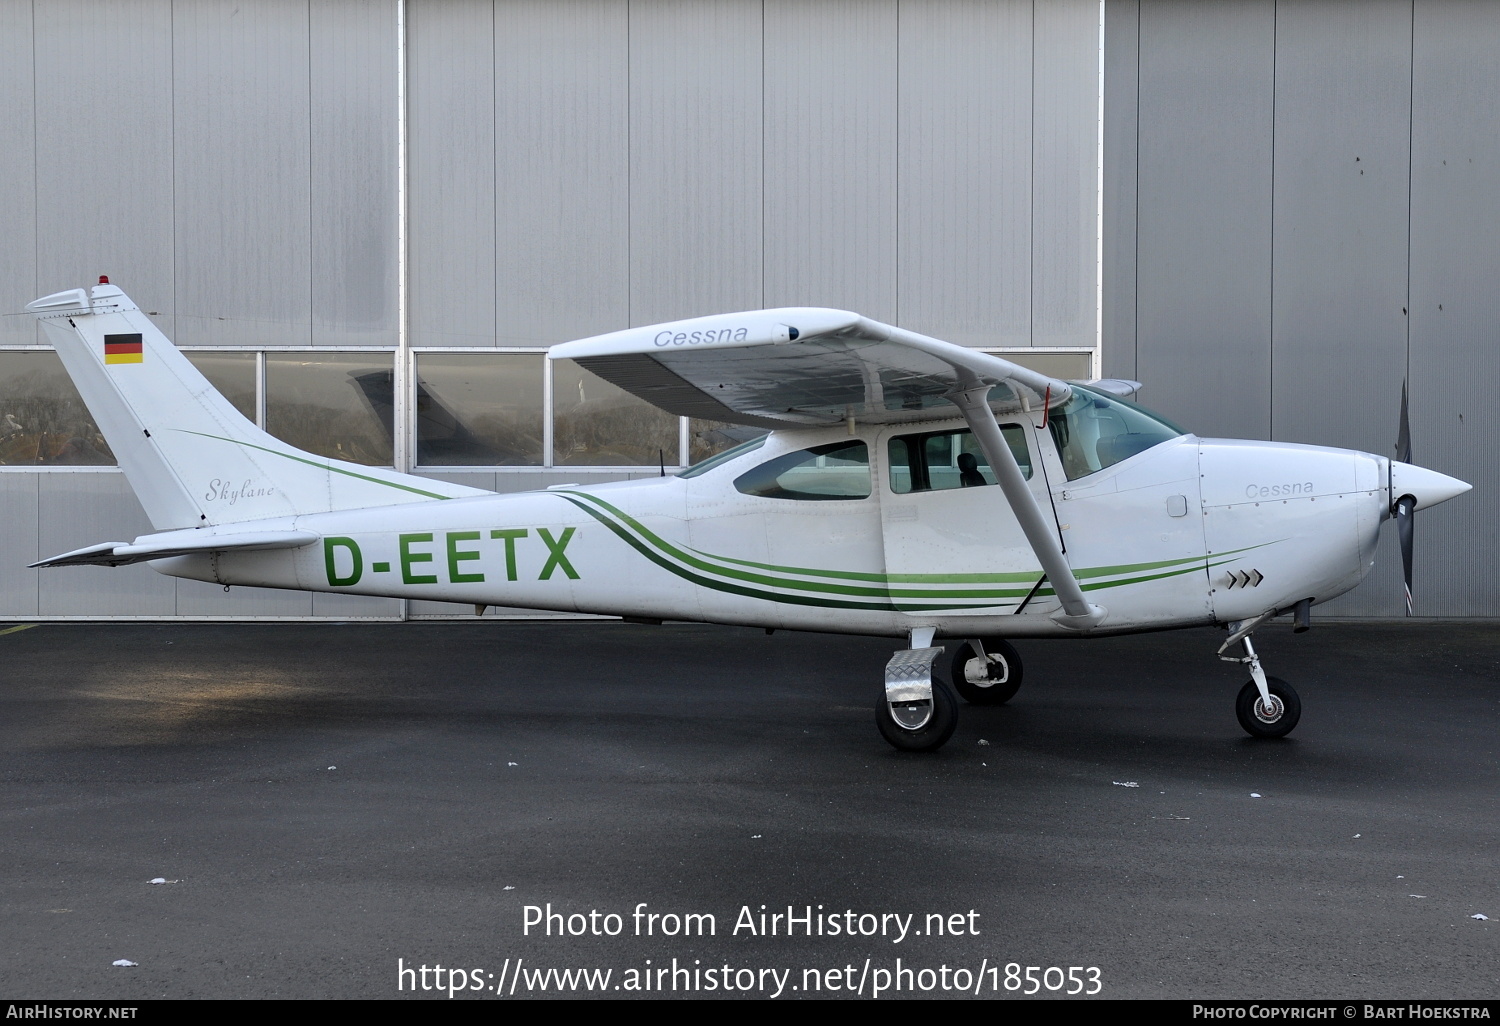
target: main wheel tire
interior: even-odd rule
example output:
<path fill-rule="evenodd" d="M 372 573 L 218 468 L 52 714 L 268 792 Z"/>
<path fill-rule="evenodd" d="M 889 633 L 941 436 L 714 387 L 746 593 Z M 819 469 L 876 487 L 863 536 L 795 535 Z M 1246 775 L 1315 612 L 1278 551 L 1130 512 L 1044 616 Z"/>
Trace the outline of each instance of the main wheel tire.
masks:
<path fill-rule="evenodd" d="M 950 668 L 950 677 L 959 695 L 972 705 L 1000 705 L 1010 700 L 1017 692 L 1022 683 L 1023 667 L 1019 653 L 1010 643 L 1001 639 L 982 639 L 989 661 L 981 660 L 969 642 L 962 643 L 953 657 Z"/>
<path fill-rule="evenodd" d="M 956 728 L 958 717 L 958 704 L 951 688 L 939 679 L 932 680 L 933 709 L 930 718 L 921 728 L 910 730 L 895 723 L 883 693 L 876 707 L 877 726 L 885 740 L 898 750 L 913 752 L 935 751 L 948 741 Z"/>
<path fill-rule="evenodd" d="M 1285 681 L 1275 677 L 1267 677 L 1268 689 L 1272 697 L 1272 709 L 1263 709 L 1259 691 L 1253 680 L 1247 683 L 1240 691 L 1236 701 L 1236 714 L 1242 728 L 1253 737 L 1264 738 L 1280 738 L 1290 733 L 1299 722 L 1301 710 L 1300 699 L 1295 690 Z"/>

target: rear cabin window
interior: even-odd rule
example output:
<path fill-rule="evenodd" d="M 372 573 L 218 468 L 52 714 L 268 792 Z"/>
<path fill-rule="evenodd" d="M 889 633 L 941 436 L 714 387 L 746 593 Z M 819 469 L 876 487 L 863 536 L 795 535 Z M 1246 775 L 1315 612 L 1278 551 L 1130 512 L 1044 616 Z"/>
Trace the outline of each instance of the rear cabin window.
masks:
<path fill-rule="evenodd" d="M 996 484 L 996 478 L 977 440 L 967 429 L 892 437 L 888 444 L 891 490 L 899 494 Z M 1030 480 L 1033 470 L 1024 430 L 1020 425 L 1008 424 L 1001 427 L 1002 434 L 1025 478 Z"/>
<path fill-rule="evenodd" d="M 845 500 L 867 498 L 872 492 L 868 448 L 863 441 L 852 440 L 827 444 L 782 455 L 765 462 L 735 479 L 736 490 L 748 495 L 770 498 L 805 500 Z"/>

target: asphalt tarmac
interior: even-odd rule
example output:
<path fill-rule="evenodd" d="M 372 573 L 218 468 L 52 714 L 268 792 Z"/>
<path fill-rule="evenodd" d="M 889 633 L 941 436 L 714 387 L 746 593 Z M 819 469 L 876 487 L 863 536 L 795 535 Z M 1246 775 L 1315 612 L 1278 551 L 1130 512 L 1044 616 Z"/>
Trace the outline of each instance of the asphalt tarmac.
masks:
<path fill-rule="evenodd" d="M 1500 963 L 1500 627 L 1490 624 L 1319 625 L 1301 637 L 1276 624 L 1256 636 L 1269 671 L 1299 688 L 1302 723 L 1285 741 L 1252 741 L 1236 725 L 1232 703 L 1245 675 L 1213 657 L 1222 634 L 1210 630 L 1084 642 L 1022 642 L 1027 683 L 1008 707 L 965 707 L 954 739 L 936 755 L 897 754 L 876 734 L 872 709 L 892 641 L 701 626 L 474 621 L 395 624 L 44 624 L 0 635 L 0 963 L 0 998 L 394 997 L 511 999 L 569 990 L 549 969 L 611 972 L 571 980 L 575 994 L 717 996 L 945 996 L 1099 991 L 1103 997 L 1250 998 L 1496 998 Z"/>

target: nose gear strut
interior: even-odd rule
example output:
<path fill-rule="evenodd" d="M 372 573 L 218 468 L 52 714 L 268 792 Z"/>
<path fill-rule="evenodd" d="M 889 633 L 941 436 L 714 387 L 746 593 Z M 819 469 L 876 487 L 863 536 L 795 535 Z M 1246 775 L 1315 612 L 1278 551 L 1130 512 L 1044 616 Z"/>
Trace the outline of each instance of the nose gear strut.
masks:
<path fill-rule="evenodd" d="M 1280 738 L 1291 732 L 1300 718 L 1300 699 L 1293 688 L 1283 680 L 1266 675 L 1251 640 L 1251 633 L 1276 615 L 1274 608 L 1252 619 L 1231 623 L 1231 635 L 1218 650 L 1220 660 L 1248 665 L 1251 681 L 1245 684 L 1236 700 L 1236 713 L 1241 726 L 1252 736 L 1266 738 Z M 1242 656 L 1225 655 L 1238 642 L 1246 653 Z"/>

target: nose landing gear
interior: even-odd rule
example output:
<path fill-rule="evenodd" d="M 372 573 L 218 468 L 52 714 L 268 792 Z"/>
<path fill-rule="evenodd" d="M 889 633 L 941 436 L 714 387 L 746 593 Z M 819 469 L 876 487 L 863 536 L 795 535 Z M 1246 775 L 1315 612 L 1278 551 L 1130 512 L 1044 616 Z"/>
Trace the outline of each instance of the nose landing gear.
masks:
<path fill-rule="evenodd" d="M 1284 681 L 1275 677 L 1266 677 L 1269 698 L 1262 698 L 1256 681 L 1247 682 L 1238 694 L 1236 701 L 1236 714 L 1242 728 L 1253 737 L 1266 738 L 1285 737 L 1297 725 L 1301 710 L 1300 699 L 1294 689 Z"/>
<path fill-rule="evenodd" d="M 1294 729 L 1300 719 L 1301 703 L 1296 691 L 1285 681 L 1265 674 L 1250 638 L 1254 630 L 1275 615 L 1275 610 L 1270 610 L 1253 619 L 1233 624 L 1230 637 L 1219 650 L 1220 659 L 1248 665 L 1252 679 L 1243 686 L 1236 699 L 1236 716 L 1243 729 L 1254 738 L 1282 738 Z M 1237 643 L 1243 644 L 1244 656 L 1228 656 L 1224 653 Z"/>

